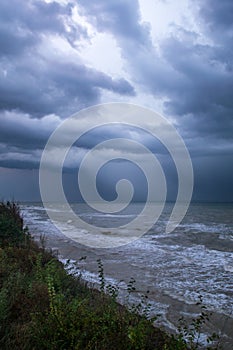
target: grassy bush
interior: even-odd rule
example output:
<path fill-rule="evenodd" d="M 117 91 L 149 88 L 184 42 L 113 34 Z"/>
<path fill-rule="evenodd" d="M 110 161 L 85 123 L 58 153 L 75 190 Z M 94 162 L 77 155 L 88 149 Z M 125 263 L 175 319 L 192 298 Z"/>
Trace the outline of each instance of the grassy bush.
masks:
<path fill-rule="evenodd" d="M 0 242 L 1 246 L 12 244 L 17 245 L 22 242 L 25 237 L 26 239 L 26 237 L 23 230 L 23 221 L 19 214 L 19 207 L 14 203 L 7 202 L 6 204 L 4 203 L 0 203 Z"/>
<path fill-rule="evenodd" d="M 98 261 L 100 284 L 100 291 L 89 288 L 80 280 L 69 274 L 62 265 L 51 253 L 40 247 L 33 241 L 27 231 L 23 227 L 23 223 L 17 206 L 13 203 L 0 203 L 0 348 L 12 350 L 17 349 L 61 349 L 130 350 L 163 350 L 186 349 L 190 348 L 184 339 L 184 335 L 181 330 L 178 337 L 168 335 L 160 329 L 153 326 L 153 320 L 148 320 L 148 304 L 142 300 L 138 305 L 132 306 L 130 311 L 116 302 L 118 291 L 116 286 L 106 285 L 101 261 Z M 129 283 L 128 288 L 129 295 L 135 290 L 133 278 Z"/>

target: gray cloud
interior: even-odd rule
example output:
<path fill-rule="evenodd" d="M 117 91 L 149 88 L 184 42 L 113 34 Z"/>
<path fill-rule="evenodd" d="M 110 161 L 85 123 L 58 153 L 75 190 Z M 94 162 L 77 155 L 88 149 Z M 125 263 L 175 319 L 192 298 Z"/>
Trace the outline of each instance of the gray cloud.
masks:
<path fill-rule="evenodd" d="M 40 154 L 49 136 L 62 119 L 82 108 L 99 102 L 104 91 L 112 92 L 119 95 L 134 96 L 139 87 L 145 93 L 164 100 L 164 114 L 175 117 L 178 129 L 184 138 L 194 159 L 196 179 L 196 192 L 201 193 L 205 198 L 211 195 L 216 185 L 220 187 L 222 180 L 226 183 L 222 197 L 230 199 L 231 192 L 226 190 L 232 185 L 231 175 L 232 171 L 233 101 L 233 52 L 232 48 L 233 22 L 232 18 L 233 4 L 231 0 L 209 0 L 197 2 L 198 7 L 194 11 L 200 32 L 196 32 L 174 25 L 172 35 L 159 42 L 159 51 L 154 47 L 151 37 L 149 24 L 141 22 L 139 2 L 134 0 L 107 0 L 79 1 L 83 15 L 91 22 L 98 32 L 110 33 L 115 39 L 124 59 L 125 69 L 132 82 L 131 84 L 123 77 L 114 78 L 109 75 L 87 66 L 79 54 L 77 43 L 84 39 L 89 39 L 86 29 L 80 24 L 75 24 L 70 20 L 75 2 L 59 3 L 55 1 L 48 3 L 41 1 L 2 0 L 0 6 L 0 167 L 30 169 L 38 167 Z M 61 38 L 75 50 L 76 59 L 69 59 L 68 55 L 60 57 L 54 53 L 41 51 L 41 47 L 48 45 L 51 34 Z M 109 137 L 128 134 L 119 128 L 116 132 L 108 129 L 94 132 L 79 144 L 86 149 Z M 151 141 L 144 136 L 144 141 L 154 152 L 165 153 L 158 144 L 152 145 Z M 209 171 L 217 175 L 209 181 L 207 175 Z M 219 191 L 218 198 L 222 195 Z"/>
<path fill-rule="evenodd" d="M 215 133 L 224 138 L 224 130 L 220 127 L 215 128 L 219 124 L 224 123 L 226 132 L 232 126 L 233 92 L 233 75 L 224 66 L 220 60 L 216 62 L 216 58 L 212 54 L 213 49 L 205 45 L 193 45 L 191 47 L 189 42 L 183 40 L 182 42 L 171 37 L 163 46 L 165 58 L 170 62 L 174 69 L 182 75 L 182 79 L 177 82 L 177 89 L 170 92 L 171 100 L 165 104 L 168 112 L 174 114 L 182 116 L 185 115 L 195 115 L 196 125 L 196 129 L 198 132 L 203 130 L 204 123 L 208 123 L 209 129 L 215 129 Z"/>
<path fill-rule="evenodd" d="M 61 122 L 61 118 L 57 116 L 53 115 L 49 115 L 44 117 L 40 119 L 36 118 L 33 118 L 26 114 L 19 113 L 13 112 L 5 112 L 0 114 L 1 125 L 0 134 L 0 144 L 6 145 L 7 148 L 10 149 L 10 147 L 15 148 L 28 149 L 32 151 L 38 149 L 42 149 L 47 141 L 50 135 L 54 130 Z"/>
<path fill-rule="evenodd" d="M 54 1 L 55 2 L 48 3 L 40 1 L 31 1 L 23 2 L 19 0 L 14 0 L 10 1 L 4 0 L 0 2 L 0 44 L 1 42 L 0 53 L 2 56 L 22 53 L 26 49 L 30 49 L 30 47 L 36 45 L 40 40 L 41 33 L 58 33 L 67 37 L 69 37 L 69 33 L 66 28 L 63 19 L 62 21 L 62 16 L 69 16 L 71 12 L 71 2 L 67 5 L 62 5 Z M 76 35 L 80 32 L 77 30 Z M 77 28 L 80 30 L 81 27 Z"/>
<path fill-rule="evenodd" d="M 148 23 L 140 23 L 141 18 L 140 16 L 139 5 L 138 0 L 112 0 L 108 1 L 100 0 L 94 0 L 87 3 L 85 0 L 80 0 L 78 5 L 81 5 L 84 12 L 90 19 L 95 25 L 99 31 L 109 31 L 129 44 L 133 42 L 140 46 L 138 48 L 139 50 L 141 45 L 151 45 L 150 32 L 150 28 Z"/>
<path fill-rule="evenodd" d="M 209 33 L 211 33 L 216 37 L 216 33 L 219 33 L 219 37 L 223 30 L 226 34 L 228 33 L 231 38 L 233 34 L 230 29 L 233 27 L 232 15 L 233 11 L 233 4 L 231 0 L 223 0 L 220 2 L 217 0 L 207 0 L 204 2 L 199 1 L 199 6 L 200 4 L 199 10 L 202 17 L 204 21 L 205 26 L 209 27 Z"/>
<path fill-rule="evenodd" d="M 232 120 L 233 104 L 233 93 L 232 52 L 231 47 L 233 33 L 232 0 L 222 2 L 209 0 L 205 2 L 199 2 L 199 9 L 196 15 L 206 38 L 212 41 L 212 43 L 201 43 L 199 33 L 190 31 L 184 28 L 173 26 L 174 30 L 172 35 L 160 43 L 160 55 L 153 46 L 148 26 L 140 21 L 139 2 L 111 0 L 107 2 L 101 1 L 93 1 L 90 6 L 85 6 L 86 2 L 81 1 L 86 13 L 99 30 L 105 30 L 110 32 L 114 35 L 122 51 L 122 56 L 128 61 L 128 68 L 135 83 L 140 84 L 144 90 L 152 94 L 156 97 L 167 97 L 163 107 L 166 114 L 176 116 L 180 131 L 185 135 L 189 132 L 193 137 L 199 135 L 221 138 L 232 138 L 233 124 Z M 127 25 L 128 16 L 130 18 L 128 29 L 124 30 Z M 99 11 L 102 15 L 98 15 Z"/>
<path fill-rule="evenodd" d="M 114 79 L 108 75 L 86 66 L 79 57 L 77 52 L 77 63 L 69 61 L 68 57 L 61 59 L 40 53 L 40 47 L 46 40 L 46 35 L 54 34 L 64 38 L 72 45 L 78 40 L 87 36 L 86 29 L 80 25 L 72 23 L 71 18 L 73 4 L 62 5 L 56 2 L 47 3 L 43 1 L 33 1 L 23 2 L 18 0 L 8 1 L 3 0 L 0 5 L 0 61 L 1 65 L 0 76 L 0 110 L 16 110 L 38 116 L 56 112 L 66 117 L 84 107 L 98 102 L 100 98 L 102 89 L 111 91 L 118 94 L 135 95 L 134 89 L 124 78 Z"/>
<path fill-rule="evenodd" d="M 99 30 L 107 31 L 114 35 L 121 50 L 122 57 L 126 60 L 128 72 L 130 72 L 134 84 L 141 86 L 144 91 L 151 94 L 155 97 L 165 99 L 164 108 L 165 114 L 176 117 L 176 124 L 181 134 L 184 138 L 195 161 L 195 174 L 197 181 L 195 189 L 198 198 L 225 198 L 229 201 L 232 197 L 232 174 L 233 155 L 232 150 L 233 124 L 233 54 L 232 48 L 233 24 L 233 4 L 231 0 L 220 1 L 216 0 L 198 1 L 198 6 L 194 11 L 200 32 L 195 32 L 188 29 L 173 25 L 173 31 L 172 35 L 159 43 L 159 53 L 152 43 L 148 26 L 140 21 L 139 3 L 130 1 L 122 2 L 111 1 L 107 3 L 103 1 L 93 1 L 91 6 L 86 6 L 84 1 L 81 1 L 86 13 Z M 127 24 L 127 18 L 123 15 L 128 12 L 132 5 L 134 7 L 130 16 L 130 22 L 128 30 L 122 36 L 122 30 Z M 225 181 L 223 193 L 214 194 L 214 186 L 219 186 Z M 217 174 L 208 180 L 209 169 Z M 98 16 L 97 8 L 104 16 Z"/>
<path fill-rule="evenodd" d="M 62 122 L 61 118 L 55 115 L 48 115 L 41 118 L 33 118 L 29 115 L 15 112 L 5 112 L 0 114 L 1 125 L 0 134 L 0 166 L 5 166 L 19 168 L 38 168 L 41 154 L 50 135 Z M 157 154 L 167 154 L 166 150 L 159 142 L 146 132 L 140 129 L 136 129 L 131 126 L 127 126 L 120 124 L 114 124 L 114 128 L 113 125 L 96 128 L 81 136 L 79 140 L 75 144 L 75 149 L 67 163 L 67 167 L 76 169 L 79 162 L 79 157 L 83 157 L 88 149 L 91 149 L 105 140 L 117 138 L 137 139 L 150 149 Z M 123 158 L 125 153 L 136 152 L 134 148 L 127 150 L 121 147 L 121 143 L 119 140 L 119 149 Z M 64 146 L 68 135 L 64 135 L 64 140 L 60 139 L 60 147 Z M 92 129 L 92 120 L 86 120 L 88 128 Z M 82 123 L 80 119 L 80 133 L 82 129 Z M 79 155 L 78 159 L 76 151 Z"/>
<path fill-rule="evenodd" d="M 119 94 L 123 94 L 134 95 L 134 88 L 124 79 L 113 79 L 107 75 L 94 69 L 88 68 L 84 65 L 65 62 L 55 62 L 38 57 L 25 57 L 16 61 L 3 64 L 1 68 L 5 69 L 6 73 L 2 73 L 2 77 L 0 81 L 0 109 L 5 110 L 17 110 L 26 113 L 34 114 L 38 116 L 56 112 L 66 117 L 80 109 L 86 106 L 97 103 L 100 97 L 100 89 L 109 90 Z"/>

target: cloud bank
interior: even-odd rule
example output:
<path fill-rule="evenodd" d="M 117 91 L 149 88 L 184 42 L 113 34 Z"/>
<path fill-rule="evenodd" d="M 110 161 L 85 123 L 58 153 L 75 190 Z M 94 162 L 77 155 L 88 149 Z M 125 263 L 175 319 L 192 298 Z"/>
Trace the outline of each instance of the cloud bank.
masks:
<path fill-rule="evenodd" d="M 160 38 L 154 37 L 152 29 L 153 23 L 144 19 L 141 7 L 144 0 L 115 0 L 71 1 L 46 1 L 40 0 L 23 2 L 18 0 L 7 1 L 2 0 L 0 6 L 0 167 L 7 169 L 38 169 L 41 153 L 49 136 L 62 120 L 83 108 L 103 102 L 119 101 L 142 102 L 147 106 L 149 100 L 160 101 L 162 108 L 161 112 L 173 121 L 186 143 L 193 158 L 196 180 L 195 199 L 215 199 L 214 190 L 222 184 L 223 192 L 216 195 L 216 200 L 232 200 L 233 196 L 232 170 L 233 158 L 232 140 L 233 134 L 233 55 L 232 47 L 233 25 L 233 4 L 231 0 L 218 1 L 212 0 L 192 2 L 186 1 L 190 9 L 186 19 L 181 23 L 172 22 L 166 35 Z M 83 48 L 94 45 L 94 39 L 102 34 L 108 36 L 119 50 L 122 69 L 112 75 L 92 64 L 83 55 Z M 99 140 L 116 135 L 129 134 L 130 131 L 106 129 L 88 136 L 79 146 L 84 152 Z M 106 52 L 98 52 L 98 57 L 108 55 L 111 67 L 111 53 L 106 45 Z M 155 146 L 154 151 L 163 154 L 163 150 Z M 144 134 L 144 143 L 152 146 Z M 154 21 L 159 16 L 155 6 Z M 182 12 L 182 1 L 177 10 Z M 143 136 L 135 132 L 135 138 Z M 169 5 L 164 2 L 163 6 L 169 9 Z M 95 57 L 90 61 L 95 63 Z"/>

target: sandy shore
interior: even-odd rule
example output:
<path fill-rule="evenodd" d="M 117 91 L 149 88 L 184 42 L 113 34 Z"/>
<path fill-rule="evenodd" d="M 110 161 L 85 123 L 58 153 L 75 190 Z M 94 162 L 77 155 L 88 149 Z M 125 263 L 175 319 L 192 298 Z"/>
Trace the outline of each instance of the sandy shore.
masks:
<path fill-rule="evenodd" d="M 122 254 L 121 259 L 119 259 L 119 252 L 114 249 L 93 249 L 79 244 L 62 235 L 57 236 L 53 235 L 47 235 L 45 241 L 47 247 L 52 249 L 57 252 L 58 256 L 62 259 L 67 259 L 78 260 L 83 257 L 87 258 L 79 263 L 81 271 L 88 271 L 89 275 L 97 276 L 98 271 L 97 259 L 101 259 L 104 267 L 105 276 L 113 281 L 123 281 L 127 284 L 132 276 L 136 281 L 136 288 L 141 293 L 145 293 L 149 289 L 150 291 L 149 298 L 152 304 L 152 315 L 162 314 L 156 322 L 169 331 L 174 332 L 179 318 L 182 314 L 188 322 L 198 314 L 199 310 L 196 305 L 188 304 L 181 297 L 180 300 L 173 298 L 157 288 L 156 287 L 156 275 L 153 284 L 145 285 L 144 281 L 144 277 L 146 270 L 144 266 L 137 266 L 129 265 L 127 261 L 127 257 Z M 233 346 L 233 318 L 211 310 L 212 314 L 210 321 L 207 326 L 204 327 L 203 332 L 209 334 L 216 332 L 221 334 L 221 343 L 224 350 L 232 350 Z M 34 232 L 34 236 L 38 240 L 41 232 Z M 116 254 L 118 257 L 116 260 Z"/>

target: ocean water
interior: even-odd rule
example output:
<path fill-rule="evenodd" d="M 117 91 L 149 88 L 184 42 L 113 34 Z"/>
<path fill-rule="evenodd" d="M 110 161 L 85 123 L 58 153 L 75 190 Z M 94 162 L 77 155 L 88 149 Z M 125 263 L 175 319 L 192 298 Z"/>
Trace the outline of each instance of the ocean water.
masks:
<path fill-rule="evenodd" d="M 226 342 L 224 349 L 233 349 L 233 204 L 191 204 L 187 213 L 181 224 L 171 234 L 165 234 L 166 225 L 173 205 L 168 203 L 156 224 L 143 236 L 126 245 L 114 248 L 96 249 L 83 246 L 65 236 L 64 232 L 71 233 L 71 237 L 78 235 L 94 235 L 94 227 L 92 232 L 77 232 L 77 228 L 73 227 L 71 223 L 64 223 L 64 230 L 62 234 L 50 221 L 43 206 L 37 203 L 21 204 L 21 209 L 25 223 L 29 228 L 31 233 L 37 237 L 41 234 L 45 235 L 51 248 L 58 249 L 62 260 L 70 259 L 77 260 L 83 255 L 88 256 L 80 265 L 84 279 L 92 283 L 98 283 L 97 259 L 101 258 L 103 262 L 107 280 L 112 283 L 117 284 L 124 291 L 131 276 L 136 280 L 137 289 L 141 292 L 150 291 L 149 297 L 155 314 L 161 314 L 161 324 L 171 329 L 175 329 L 177 325 L 178 314 L 192 317 L 197 312 L 194 306 L 198 299 L 198 295 L 202 294 L 203 302 L 213 314 L 212 328 L 205 331 L 207 332 L 216 331 L 221 333 Z M 97 212 L 82 204 L 72 204 L 73 209 L 81 218 L 89 223 L 100 226 L 106 229 L 123 225 L 136 217 L 141 210 L 142 204 L 135 203 L 119 214 L 106 214 Z M 111 234 L 111 229 L 105 232 Z M 49 210 L 53 210 L 52 205 Z"/>

